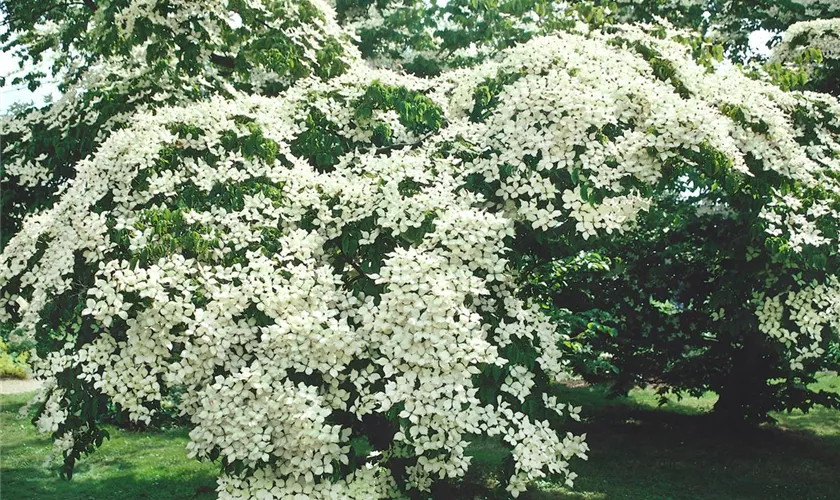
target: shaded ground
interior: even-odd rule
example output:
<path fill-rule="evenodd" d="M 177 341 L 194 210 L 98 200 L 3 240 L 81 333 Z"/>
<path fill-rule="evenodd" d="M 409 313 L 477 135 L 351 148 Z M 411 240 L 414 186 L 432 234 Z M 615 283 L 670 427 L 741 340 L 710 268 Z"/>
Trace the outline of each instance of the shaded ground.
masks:
<path fill-rule="evenodd" d="M 776 415 L 780 425 L 746 432 L 719 428 L 702 413 L 715 403 L 714 395 L 686 399 L 658 408 L 653 390 L 634 390 L 628 398 L 608 400 L 598 387 L 558 387 L 561 398 L 583 407 L 584 421 L 569 427 L 574 433 L 587 433 L 591 450 L 589 462 L 574 461 L 571 468 L 580 475 L 573 490 L 544 483 L 521 497 L 543 500 L 742 500 L 837 500 L 840 494 L 840 412 L 818 408 L 807 415 L 799 413 Z M 30 394 L 0 396 L 0 446 L 2 450 L 2 475 L 0 481 L 2 499 L 87 500 L 112 499 L 213 499 L 217 466 L 185 459 L 186 433 L 183 429 L 146 434 L 111 429 L 112 438 L 98 451 L 81 462 L 71 483 L 59 479 L 55 470 L 41 467 L 50 447 L 47 437 L 36 434 L 28 419 L 19 419 L 17 413 Z M 506 455 L 496 441 L 486 440 L 473 445 L 476 478 L 496 471 Z M 439 498 L 471 498 L 486 495 L 473 487 L 440 493 Z M 840 376 L 826 375 L 819 384 L 825 389 L 840 391 Z"/>
<path fill-rule="evenodd" d="M 591 451 L 589 462 L 576 464 L 574 470 L 580 475 L 574 492 L 549 487 L 535 498 L 550 499 L 718 499 L 722 500 L 743 499 L 767 500 L 772 499 L 830 500 L 840 498 L 840 414 L 823 410 L 815 412 L 806 419 L 797 416 L 793 426 L 788 426 L 786 418 L 778 428 L 767 427 L 749 431 L 720 428 L 705 415 L 659 411 L 642 408 L 618 407 L 581 425 L 574 432 L 587 432 Z"/>
<path fill-rule="evenodd" d="M 653 390 L 633 390 L 628 398 L 608 400 L 599 387 L 559 387 L 559 397 L 583 407 L 583 422 L 570 426 L 572 433 L 585 433 L 591 450 L 588 461 L 573 460 L 572 469 L 579 474 L 573 490 L 550 484 L 543 484 L 522 497 L 543 500 L 774 500 L 838 500 L 840 494 L 840 412 L 817 407 L 810 413 L 773 414 L 779 420 L 778 426 L 766 426 L 750 431 L 721 428 L 705 414 L 715 403 L 717 397 L 710 393 L 702 398 L 688 398 L 659 407 Z M 475 460 L 489 469 L 497 467 L 505 455 L 494 441 L 484 441 L 474 446 Z M 822 377 L 820 387 L 840 393 L 840 378 L 832 374 Z"/>

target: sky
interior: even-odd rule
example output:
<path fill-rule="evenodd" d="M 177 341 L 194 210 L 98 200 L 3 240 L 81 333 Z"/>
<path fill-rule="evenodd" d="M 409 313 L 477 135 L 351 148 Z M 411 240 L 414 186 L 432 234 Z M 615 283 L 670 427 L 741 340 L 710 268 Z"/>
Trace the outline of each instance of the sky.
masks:
<path fill-rule="evenodd" d="M 47 83 L 34 92 L 29 91 L 25 84 L 17 85 L 11 85 L 11 81 L 14 76 L 18 76 L 21 72 L 19 65 L 19 59 L 12 54 L 4 52 L 0 54 L 0 75 L 7 77 L 6 85 L 0 88 L 0 114 L 5 113 L 13 103 L 32 101 L 37 104 L 43 103 L 46 96 L 51 93 L 55 97 L 59 96 L 55 83 Z"/>
<path fill-rule="evenodd" d="M 6 86 L 0 87 L 0 114 L 5 113 L 13 103 L 33 101 L 36 104 L 42 104 L 46 95 L 51 94 L 55 97 L 59 96 L 55 83 L 51 83 L 45 84 L 34 92 L 29 91 L 25 84 L 13 86 L 10 81 L 16 76 L 20 76 L 22 72 L 19 66 L 20 60 L 11 53 L 7 52 L 0 52 L 0 76 L 7 76 Z M 4 16 L 0 13 L 0 24 L 4 20 Z"/>

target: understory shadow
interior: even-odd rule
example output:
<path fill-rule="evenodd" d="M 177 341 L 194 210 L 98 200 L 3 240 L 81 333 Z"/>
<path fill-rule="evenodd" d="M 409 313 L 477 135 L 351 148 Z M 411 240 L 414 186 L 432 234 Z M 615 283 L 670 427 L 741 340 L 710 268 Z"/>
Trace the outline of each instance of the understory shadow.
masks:
<path fill-rule="evenodd" d="M 591 450 L 588 461 L 574 460 L 571 467 L 579 475 L 573 490 L 548 487 L 529 493 L 528 497 L 538 499 L 637 499 L 641 500 L 674 499 L 757 499 L 835 500 L 840 497 L 840 433 L 820 436 L 803 429 L 766 425 L 757 428 L 727 427 L 708 414 L 645 408 L 619 400 L 605 401 L 596 388 L 565 389 L 575 404 L 584 404 L 584 420 L 568 427 L 575 434 L 585 433 Z M 817 418 L 839 420 L 840 413 L 826 410 Z M 596 402 L 587 416 L 586 401 Z"/>

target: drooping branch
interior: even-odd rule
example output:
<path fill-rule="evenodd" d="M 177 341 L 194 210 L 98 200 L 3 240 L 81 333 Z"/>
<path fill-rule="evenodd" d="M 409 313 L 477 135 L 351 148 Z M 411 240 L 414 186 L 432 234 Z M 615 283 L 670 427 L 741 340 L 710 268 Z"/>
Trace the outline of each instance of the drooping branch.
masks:
<path fill-rule="evenodd" d="M 227 68 L 231 68 L 231 69 L 235 67 L 235 59 L 232 57 L 219 54 L 212 54 L 210 57 L 211 62 L 219 66 Z"/>
<path fill-rule="evenodd" d="M 413 149 L 419 146 L 425 142 L 433 133 L 430 132 L 416 140 L 417 141 L 398 143 L 381 147 L 376 149 L 376 153 L 379 154 L 387 152 L 394 150 L 407 149 Z"/>

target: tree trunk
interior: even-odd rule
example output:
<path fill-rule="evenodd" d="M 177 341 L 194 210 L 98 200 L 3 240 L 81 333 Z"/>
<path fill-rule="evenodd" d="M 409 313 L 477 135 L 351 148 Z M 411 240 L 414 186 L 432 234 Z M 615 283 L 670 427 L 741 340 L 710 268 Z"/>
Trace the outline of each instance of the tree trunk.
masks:
<path fill-rule="evenodd" d="M 742 346 L 733 354 L 730 371 L 717 391 L 719 398 L 713 409 L 713 414 L 721 423 L 737 426 L 758 424 L 767 419 L 767 406 L 766 381 L 761 364 L 761 340 L 754 331 L 744 335 L 742 339 Z"/>

